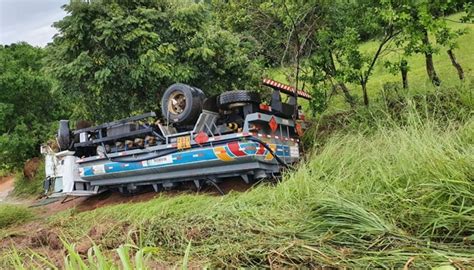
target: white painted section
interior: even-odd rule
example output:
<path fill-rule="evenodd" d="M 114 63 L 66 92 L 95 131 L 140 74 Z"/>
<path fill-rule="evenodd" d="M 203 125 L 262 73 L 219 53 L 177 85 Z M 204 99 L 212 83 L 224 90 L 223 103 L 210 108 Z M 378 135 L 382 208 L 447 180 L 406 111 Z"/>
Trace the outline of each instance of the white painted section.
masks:
<path fill-rule="evenodd" d="M 298 145 L 294 146 L 290 146 L 290 156 L 293 157 L 299 158 L 300 154 L 299 156 L 299 150 Z"/>
<path fill-rule="evenodd" d="M 62 171 L 63 192 L 72 192 L 74 188 L 74 184 L 75 182 L 80 180 L 78 169 L 78 164 L 74 161 L 76 161 L 77 157 L 73 156 L 65 156 L 63 160 Z"/>
<path fill-rule="evenodd" d="M 105 174 L 105 168 L 104 164 L 99 164 L 101 165 L 96 165 L 92 166 L 92 168 L 94 175 Z"/>
<path fill-rule="evenodd" d="M 167 155 L 167 156 L 156 158 L 148 161 L 148 165 L 151 166 L 165 164 L 169 164 L 173 162 L 172 159 L 171 155 Z"/>
<path fill-rule="evenodd" d="M 81 144 L 82 142 L 86 142 L 88 139 L 87 135 L 88 136 L 86 132 L 83 132 L 79 134 Z"/>
<path fill-rule="evenodd" d="M 45 157 L 45 171 L 46 177 L 54 177 L 55 175 L 56 160 L 54 155 L 48 154 Z"/>

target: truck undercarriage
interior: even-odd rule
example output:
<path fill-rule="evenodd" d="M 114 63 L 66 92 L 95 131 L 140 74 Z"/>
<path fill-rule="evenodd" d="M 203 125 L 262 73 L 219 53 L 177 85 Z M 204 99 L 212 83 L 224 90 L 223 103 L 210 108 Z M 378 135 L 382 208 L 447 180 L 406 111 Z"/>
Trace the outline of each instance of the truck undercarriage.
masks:
<path fill-rule="evenodd" d="M 262 104 L 259 93 L 241 90 L 231 91 L 207 98 L 200 89 L 183 84 L 174 84 L 166 90 L 161 101 L 162 119 L 157 119 L 156 113 L 151 112 L 95 126 L 83 126 L 73 131 L 69 130 L 69 120 L 61 120 L 57 136 L 58 152 L 46 145 L 42 146 L 42 152 L 46 157 L 46 170 L 45 191 L 50 196 L 87 196 L 96 194 L 108 189 L 116 188 L 125 193 L 132 193 L 144 186 L 152 186 L 155 191 L 176 186 L 181 183 L 191 181 L 200 189 L 202 185 L 208 184 L 215 185 L 228 178 L 239 177 L 247 183 L 260 179 L 278 177 L 284 169 L 300 159 L 299 138 L 304 128 L 303 114 L 298 114 L 297 97 L 311 99 L 307 93 L 266 78 L 262 83 L 273 88 L 270 105 Z M 289 95 L 287 103 L 281 101 L 281 93 Z"/>

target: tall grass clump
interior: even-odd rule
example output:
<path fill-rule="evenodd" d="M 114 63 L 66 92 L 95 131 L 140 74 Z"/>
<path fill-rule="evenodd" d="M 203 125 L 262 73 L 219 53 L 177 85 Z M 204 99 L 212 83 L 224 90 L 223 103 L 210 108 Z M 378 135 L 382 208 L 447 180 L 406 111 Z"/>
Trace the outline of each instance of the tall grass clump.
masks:
<path fill-rule="evenodd" d="M 46 257 L 32 250 L 28 255 L 14 247 L 8 255 L 8 263 L 16 269 L 31 269 L 32 264 L 39 269 L 63 269 L 67 270 L 114 269 L 152 269 L 148 264 L 151 255 L 156 252 L 156 248 L 140 248 L 129 245 L 122 245 L 115 250 L 114 255 L 119 258 L 117 259 L 112 256 L 104 254 L 100 247 L 95 245 L 89 249 L 86 255 L 80 254 L 76 251 L 74 245 L 63 241 L 66 252 L 64 259 L 63 265 L 59 266 L 54 264 Z M 163 266 L 158 268 L 164 268 Z"/>
<path fill-rule="evenodd" d="M 450 244 L 461 247 L 474 235 L 474 146 L 474 126 L 472 121 L 457 129 L 449 126 L 440 127 L 430 123 L 394 128 L 380 128 L 373 136 L 365 136 L 357 134 L 332 137 L 320 152 L 313 155 L 305 166 L 290 177 L 289 181 L 282 188 L 287 189 L 288 199 L 295 198 L 295 204 L 309 197 L 314 196 L 308 230 L 304 237 L 327 235 L 328 243 L 350 248 L 359 247 L 357 252 L 375 247 L 385 249 L 400 245 L 416 245 L 431 242 L 433 248 L 440 244 Z M 300 189 L 299 186 L 312 186 L 311 190 Z"/>
<path fill-rule="evenodd" d="M 341 133 L 357 133 L 370 134 L 382 127 L 398 127 L 435 121 L 435 125 L 454 125 L 468 121 L 474 116 L 474 79 L 472 82 L 454 87 L 440 87 L 426 86 L 421 89 L 407 91 L 397 84 L 391 83 L 386 83 L 383 88 L 380 96 L 376 98 L 375 103 L 370 108 L 360 107 L 343 112 L 319 115 L 315 122 L 305 134 L 303 141 L 306 146 L 321 145 L 336 132 Z"/>
<path fill-rule="evenodd" d="M 5 204 L 0 204 L 0 229 L 3 229 L 16 224 L 22 223 L 29 220 L 34 217 L 34 215 L 30 209 L 24 206 L 19 205 Z"/>

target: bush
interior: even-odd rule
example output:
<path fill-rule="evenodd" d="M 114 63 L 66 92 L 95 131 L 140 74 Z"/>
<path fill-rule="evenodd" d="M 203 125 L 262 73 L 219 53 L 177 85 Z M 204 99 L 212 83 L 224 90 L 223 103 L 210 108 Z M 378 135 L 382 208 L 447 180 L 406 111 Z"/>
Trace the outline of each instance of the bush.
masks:
<path fill-rule="evenodd" d="M 0 168 L 9 170 L 20 167 L 25 160 L 39 154 L 39 145 L 53 134 L 52 129 L 54 119 L 58 119 L 60 108 L 58 97 L 51 93 L 53 83 L 47 74 L 41 69 L 44 57 L 46 53 L 44 49 L 33 47 L 25 43 L 19 43 L 0 47 L 0 89 Z"/>
<path fill-rule="evenodd" d="M 0 205 L 0 229 L 1 229 L 30 220 L 34 217 L 34 215 L 31 210 L 26 207 L 17 205 L 13 205 L 3 204 L 4 205 Z"/>

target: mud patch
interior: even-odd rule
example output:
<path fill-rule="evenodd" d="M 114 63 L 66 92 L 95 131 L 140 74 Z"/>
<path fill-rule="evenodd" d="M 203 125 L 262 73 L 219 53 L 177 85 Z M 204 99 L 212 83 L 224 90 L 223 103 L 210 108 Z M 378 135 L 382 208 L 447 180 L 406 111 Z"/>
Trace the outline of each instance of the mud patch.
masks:
<path fill-rule="evenodd" d="M 112 250 L 118 248 L 122 244 L 129 242 L 136 244 L 139 237 L 137 234 L 133 234 L 129 224 L 125 223 L 118 223 L 118 225 L 116 221 L 110 221 L 103 224 L 93 226 L 86 235 L 81 238 L 77 241 L 76 250 L 79 254 L 83 255 L 87 254 L 88 250 L 95 245 L 100 245 L 103 249 L 108 250 Z"/>
<path fill-rule="evenodd" d="M 40 247 L 46 247 L 46 246 L 53 250 L 57 250 L 62 249 L 63 245 L 57 232 L 54 230 L 40 229 L 42 230 L 37 231 L 35 235 L 30 238 L 31 247 L 39 248 Z"/>

